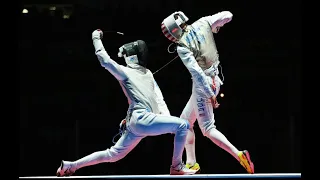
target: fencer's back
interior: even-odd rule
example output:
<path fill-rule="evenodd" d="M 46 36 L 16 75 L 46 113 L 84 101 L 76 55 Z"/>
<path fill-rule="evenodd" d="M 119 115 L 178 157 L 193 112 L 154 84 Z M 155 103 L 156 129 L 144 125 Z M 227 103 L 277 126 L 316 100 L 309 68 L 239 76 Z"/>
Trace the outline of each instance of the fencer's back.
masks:
<path fill-rule="evenodd" d="M 208 21 L 205 20 L 205 18 L 200 18 L 199 20 L 195 21 L 192 25 L 188 25 L 186 29 L 186 31 L 182 36 L 179 42 L 182 43 L 188 47 L 192 50 L 197 61 L 200 67 L 204 70 L 208 69 L 209 68 L 213 65 L 218 65 L 219 63 L 219 57 L 214 38 L 211 27 Z M 196 52 L 192 49 L 195 49 L 199 52 Z"/>
<path fill-rule="evenodd" d="M 126 73 L 128 77 L 129 78 L 125 80 L 120 82 L 122 88 L 128 99 L 129 107 L 129 109 L 148 109 L 152 112 L 157 113 L 159 113 L 159 110 L 158 105 L 156 101 L 156 97 L 154 87 L 155 89 L 154 82 L 154 78 L 150 70 L 147 69 L 142 67 L 138 68 L 132 68 L 123 66 L 122 68 L 125 73 Z"/>

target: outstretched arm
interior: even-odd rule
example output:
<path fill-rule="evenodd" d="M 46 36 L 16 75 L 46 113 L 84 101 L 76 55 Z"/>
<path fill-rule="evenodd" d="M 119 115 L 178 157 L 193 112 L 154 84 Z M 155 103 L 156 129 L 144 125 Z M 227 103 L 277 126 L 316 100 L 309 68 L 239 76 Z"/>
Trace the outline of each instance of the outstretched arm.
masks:
<path fill-rule="evenodd" d="M 160 114 L 164 115 L 168 115 L 169 117 L 170 113 L 170 112 L 164 100 L 164 98 L 160 88 L 159 87 L 156 81 L 154 79 L 154 88 L 156 96 L 156 100 L 160 111 Z"/>
<path fill-rule="evenodd" d="M 92 34 L 92 38 L 94 47 L 95 49 L 95 54 L 97 55 L 98 59 L 103 67 L 109 71 L 115 78 L 119 80 L 123 80 L 127 78 L 126 74 L 125 74 L 121 68 L 121 65 L 120 65 L 116 62 L 110 58 L 110 57 L 104 48 L 103 44 L 101 40 L 103 34 L 101 30 L 95 30 Z"/>
<path fill-rule="evenodd" d="M 213 15 L 204 17 L 203 18 L 208 21 L 211 26 L 213 32 L 218 32 L 219 28 L 223 26 L 225 24 L 231 21 L 233 16 L 233 14 L 231 12 L 227 11 L 223 11 L 218 13 L 217 13 Z"/>

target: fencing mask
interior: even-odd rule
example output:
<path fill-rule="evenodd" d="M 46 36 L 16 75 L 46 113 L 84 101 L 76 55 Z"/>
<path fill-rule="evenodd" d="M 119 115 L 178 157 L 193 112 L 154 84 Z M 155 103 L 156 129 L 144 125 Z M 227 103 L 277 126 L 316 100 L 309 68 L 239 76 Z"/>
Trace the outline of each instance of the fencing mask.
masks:
<path fill-rule="evenodd" d="M 148 49 L 145 42 L 141 40 L 138 40 L 136 41 L 125 44 L 119 48 L 118 57 L 124 57 L 127 64 L 138 64 L 146 68 L 147 62 Z"/>
<path fill-rule="evenodd" d="M 166 18 L 165 18 L 161 24 L 161 27 L 162 31 L 167 38 L 171 41 L 176 42 L 181 36 L 183 32 L 183 29 L 179 26 L 184 23 L 185 23 L 189 20 L 188 18 L 183 12 L 179 11 L 173 13 Z"/>

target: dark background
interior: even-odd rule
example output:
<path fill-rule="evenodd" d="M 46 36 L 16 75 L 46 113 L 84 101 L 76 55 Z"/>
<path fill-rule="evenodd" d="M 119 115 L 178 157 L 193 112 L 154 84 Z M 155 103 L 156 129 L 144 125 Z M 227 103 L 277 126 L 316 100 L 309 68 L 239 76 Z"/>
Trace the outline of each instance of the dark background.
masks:
<path fill-rule="evenodd" d="M 186 0 L 125 1 L 113 0 L 80 0 L 76 1 L 64 0 L 33 1 L 24 0 L 19 9 L 28 8 L 29 14 L 20 14 L 19 28 L 20 100 L 20 147 L 19 176 L 53 176 L 62 160 L 75 160 L 96 151 L 106 149 L 113 145 L 112 138 L 118 131 L 119 122 L 125 116 L 128 105 L 126 98 L 116 80 L 108 71 L 101 67 L 94 53 L 91 37 L 92 30 L 98 29 L 123 32 L 125 37 L 114 33 L 105 34 L 103 41 L 106 49 L 112 58 L 124 65 L 124 59 L 117 59 L 117 51 L 122 44 L 139 39 L 146 41 L 150 54 L 149 69 L 154 72 L 177 55 L 169 54 L 166 47 L 171 43 L 163 36 L 160 27 L 162 20 L 174 11 L 182 10 L 189 18 L 191 23 L 203 16 L 211 15 L 220 11 L 229 10 L 234 16 L 232 21 L 224 26 L 215 37 L 220 56 L 225 82 L 221 91 L 226 97 L 218 99 L 221 105 L 215 112 L 217 128 L 240 150 L 246 149 L 250 151 L 251 157 L 255 164 L 256 173 L 301 172 L 300 133 L 301 113 L 300 106 L 301 50 L 300 33 L 301 25 L 300 2 L 292 1 L 266 1 L 246 0 L 238 1 Z M 114 163 L 106 163 L 84 168 L 77 171 L 76 175 L 168 174 L 173 150 L 173 135 L 168 134 L 155 137 L 146 137 L 126 158 Z M 189 73 L 178 58 L 155 75 L 172 115 L 179 116 L 191 94 L 191 81 Z M 237 161 L 202 135 L 197 123 L 195 127 L 197 139 L 196 144 L 197 160 L 200 164 L 203 173 L 246 173 Z M 63 13 L 73 12 L 69 19 L 63 19 Z M 49 10 L 50 5 L 61 5 L 54 11 Z"/>

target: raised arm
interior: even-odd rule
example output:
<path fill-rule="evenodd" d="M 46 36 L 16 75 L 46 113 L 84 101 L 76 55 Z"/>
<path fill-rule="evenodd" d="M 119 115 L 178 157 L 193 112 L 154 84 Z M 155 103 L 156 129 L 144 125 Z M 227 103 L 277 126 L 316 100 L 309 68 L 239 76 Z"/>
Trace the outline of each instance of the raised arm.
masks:
<path fill-rule="evenodd" d="M 168 115 L 169 117 L 170 113 L 170 112 L 164 100 L 163 95 L 156 81 L 154 79 L 154 87 L 156 88 L 154 88 L 156 96 L 156 100 L 160 111 L 160 114 L 164 115 Z"/>
<path fill-rule="evenodd" d="M 213 32 L 217 32 L 221 26 L 222 27 L 225 24 L 231 21 L 233 16 L 233 14 L 231 12 L 227 11 L 224 11 L 220 12 L 210 16 L 207 16 L 203 17 L 204 19 L 208 21 L 211 26 Z"/>
<path fill-rule="evenodd" d="M 120 65 L 110 58 L 110 57 L 104 48 L 103 44 L 101 40 L 103 34 L 101 30 L 95 30 L 92 34 L 93 45 L 94 45 L 95 50 L 95 54 L 96 54 L 101 65 L 102 66 L 110 72 L 116 79 L 121 80 L 127 79 L 127 77 L 126 75 L 121 68 L 121 65 Z"/>

